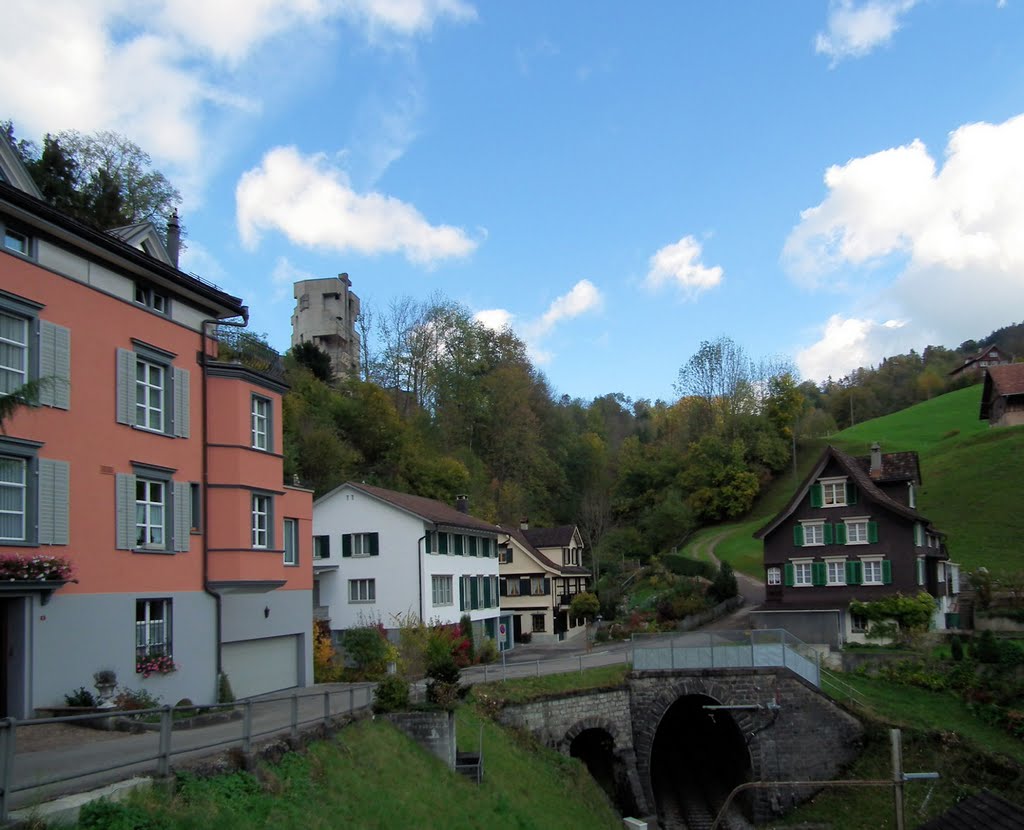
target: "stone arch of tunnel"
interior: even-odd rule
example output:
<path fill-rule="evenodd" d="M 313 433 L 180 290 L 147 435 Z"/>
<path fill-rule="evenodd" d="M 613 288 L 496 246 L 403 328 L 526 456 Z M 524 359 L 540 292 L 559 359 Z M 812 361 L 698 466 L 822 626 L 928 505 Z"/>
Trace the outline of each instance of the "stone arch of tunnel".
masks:
<path fill-rule="evenodd" d="M 633 784 L 636 774 L 630 775 L 636 764 L 632 751 L 625 746 L 618 728 L 614 723 L 600 718 L 588 718 L 574 724 L 567 732 L 563 744 L 563 750 L 572 757 L 579 759 L 623 815 L 631 815 L 637 813 L 637 804 Z"/>
<path fill-rule="evenodd" d="M 662 809 L 681 811 L 687 815 L 707 814 L 714 816 L 733 788 L 754 778 L 755 760 L 745 737 L 750 731 L 749 716 L 741 710 L 713 710 L 704 707 L 723 705 L 723 699 L 709 695 L 706 690 L 691 689 L 678 691 L 662 710 L 648 748 L 645 782 L 651 802 L 661 815 Z M 744 797 L 737 804 L 749 817 L 751 806 Z"/>

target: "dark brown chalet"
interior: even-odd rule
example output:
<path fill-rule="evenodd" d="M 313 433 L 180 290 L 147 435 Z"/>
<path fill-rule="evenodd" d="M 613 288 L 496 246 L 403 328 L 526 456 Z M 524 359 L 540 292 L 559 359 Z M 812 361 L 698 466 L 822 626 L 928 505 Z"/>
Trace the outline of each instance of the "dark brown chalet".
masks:
<path fill-rule="evenodd" d="M 979 417 L 983 420 L 988 420 L 991 426 L 1012 426 L 1024 424 L 1024 362 L 990 367 L 985 373 Z"/>
<path fill-rule="evenodd" d="M 994 344 L 982 348 L 978 352 L 964 360 L 964 362 L 949 372 L 949 377 L 956 377 L 962 375 L 982 376 L 988 367 L 1013 363 L 1013 357 Z"/>
<path fill-rule="evenodd" d="M 916 508 L 916 495 L 921 479 L 917 452 L 883 453 L 875 443 L 869 456 L 853 457 L 829 445 L 788 504 L 772 521 L 753 535 L 764 542 L 766 601 L 756 621 L 764 627 L 785 628 L 807 642 L 827 642 L 837 647 L 847 640 L 863 638 L 866 620 L 850 617 L 850 600 L 873 601 L 898 592 L 909 595 L 925 590 L 938 599 L 935 626 L 945 627 L 946 614 L 953 613 L 958 581 L 957 567 L 949 562 L 943 535 Z"/>

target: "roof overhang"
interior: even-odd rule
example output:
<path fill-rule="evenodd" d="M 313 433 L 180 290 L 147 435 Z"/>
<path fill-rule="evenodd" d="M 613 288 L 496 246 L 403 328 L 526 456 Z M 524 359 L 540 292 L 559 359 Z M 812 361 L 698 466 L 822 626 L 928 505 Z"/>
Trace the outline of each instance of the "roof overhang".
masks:
<path fill-rule="evenodd" d="M 239 594 L 256 594 L 267 593 L 282 587 L 287 584 L 287 580 L 229 580 L 225 581 L 208 582 L 207 587 L 210 591 L 220 596 Z"/>

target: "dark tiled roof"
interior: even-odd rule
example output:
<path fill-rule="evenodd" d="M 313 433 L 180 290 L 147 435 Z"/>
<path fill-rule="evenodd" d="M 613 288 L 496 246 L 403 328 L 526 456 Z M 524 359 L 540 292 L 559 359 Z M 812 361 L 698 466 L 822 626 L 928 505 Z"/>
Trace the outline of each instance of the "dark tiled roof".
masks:
<path fill-rule="evenodd" d="M 1012 356 L 1000 349 L 997 344 L 992 344 L 982 348 L 975 354 L 965 359 L 962 364 L 956 367 L 947 374 L 954 375 L 974 366 L 978 362 L 988 357 L 991 351 L 995 349 L 999 351 L 997 359 L 1001 361 L 1008 361 L 1012 360 Z"/>
<path fill-rule="evenodd" d="M 921 483 L 921 477 L 917 452 L 911 451 L 906 452 L 888 453 L 882 454 L 881 474 L 876 476 L 870 474 L 870 456 L 861 456 L 854 459 L 857 464 L 861 465 L 874 481 L 887 481 L 912 480 Z"/>
<path fill-rule="evenodd" d="M 753 534 L 755 538 L 762 539 L 792 513 L 810 486 L 821 473 L 830 457 L 834 458 L 853 480 L 861 492 L 872 500 L 890 511 L 914 521 L 921 521 L 930 526 L 929 520 L 914 509 L 900 503 L 885 493 L 869 475 L 870 457 L 855 458 L 830 445 L 826 447 L 818 461 L 784 508 L 765 525 Z M 914 455 L 913 464 L 917 465 L 916 452 L 883 455 L 883 470 L 886 470 L 886 457 Z M 906 458 L 892 463 L 892 469 L 905 467 L 909 463 Z"/>
<path fill-rule="evenodd" d="M 532 528 L 521 532 L 537 547 L 543 548 L 552 547 L 567 547 L 571 544 L 576 525 L 565 525 L 551 528 Z"/>
<path fill-rule="evenodd" d="M 1024 809 L 1001 797 L 985 789 L 977 794 L 961 801 L 944 813 L 928 822 L 919 826 L 918 830 L 1024 830 Z"/>
<path fill-rule="evenodd" d="M 341 487 L 349 486 L 422 518 L 435 524 L 487 532 L 496 535 L 499 531 L 498 526 L 459 511 L 453 507 L 436 500 L 355 482 L 348 482 Z M 336 490 L 321 498 L 325 498 L 338 490 Z"/>
<path fill-rule="evenodd" d="M 530 541 L 529 536 L 535 531 L 524 531 L 518 528 L 509 528 L 501 526 L 499 531 L 512 537 L 533 556 L 544 565 L 549 567 L 562 575 L 590 575 L 590 571 L 582 567 L 561 565 L 551 559 L 544 554 Z M 572 530 L 575 526 L 567 526 Z"/>

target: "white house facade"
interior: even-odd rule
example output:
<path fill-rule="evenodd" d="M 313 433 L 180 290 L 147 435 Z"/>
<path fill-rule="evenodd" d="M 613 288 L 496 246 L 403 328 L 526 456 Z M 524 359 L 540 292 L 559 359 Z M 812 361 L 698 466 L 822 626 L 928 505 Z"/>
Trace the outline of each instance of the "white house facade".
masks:
<path fill-rule="evenodd" d="M 495 638 L 498 634 L 499 603 L 497 543 L 498 527 L 442 502 L 349 481 L 315 501 L 313 509 L 314 558 L 314 610 L 317 617 L 327 620 L 336 636 L 347 629 L 378 623 L 391 631 L 400 627 L 401 621 L 411 616 L 428 623 L 456 624 L 465 613 L 473 622 L 474 634 Z"/>

